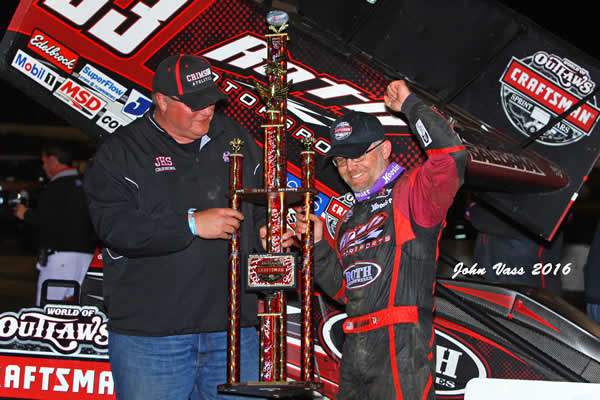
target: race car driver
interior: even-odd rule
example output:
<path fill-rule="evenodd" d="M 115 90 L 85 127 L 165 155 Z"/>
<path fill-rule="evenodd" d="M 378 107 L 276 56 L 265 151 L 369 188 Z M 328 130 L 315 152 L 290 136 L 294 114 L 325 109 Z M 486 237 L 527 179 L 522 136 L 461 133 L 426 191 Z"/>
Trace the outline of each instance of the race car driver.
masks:
<path fill-rule="evenodd" d="M 323 237 L 323 224 L 318 217 L 311 215 L 314 226 L 315 282 L 331 297 L 345 301 L 348 318 L 344 324 L 345 340 L 340 374 L 338 399 L 435 399 L 434 381 L 435 365 L 433 320 L 435 281 L 438 243 L 448 209 L 462 183 L 466 162 L 466 149 L 445 119 L 433 108 L 426 105 L 411 92 L 404 81 L 393 81 L 388 86 L 383 99 L 389 108 L 406 116 L 414 135 L 427 155 L 427 160 L 421 165 L 408 171 L 391 161 L 391 143 L 386 139 L 381 123 L 371 114 L 352 111 L 337 119 L 330 129 L 332 147 L 329 155 L 342 178 L 354 192 L 356 203 L 338 223 L 333 247 Z M 302 213 L 298 213 L 297 231 L 302 233 L 307 225 Z"/>

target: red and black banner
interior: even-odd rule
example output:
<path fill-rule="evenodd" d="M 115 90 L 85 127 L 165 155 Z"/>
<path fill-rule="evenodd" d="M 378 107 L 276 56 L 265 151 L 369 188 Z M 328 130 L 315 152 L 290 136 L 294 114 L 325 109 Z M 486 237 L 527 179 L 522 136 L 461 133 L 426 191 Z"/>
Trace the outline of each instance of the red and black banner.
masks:
<path fill-rule="evenodd" d="M 467 186 L 486 201 L 539 236 L 551 240 L 599 155 L 597 84 L 600 73 L 599 62 L 492 1 L 465 0 L 460 2 L 379 0 L 373 4 L 360 0 L 298 1 L 302 13 L 290 13 L 288 80 L 294 82 L 287 99 L 288 187 L 301 187 L 301 139 L 312 136 L 316 155 L 315 212 L 324 219 L 329 232 L 354 202 L 332 165 L 322 158 L 329 152 L 329 123 L 350 109 L 376 114 L 393 144 L 394 161 L 409 169 L 425 158 L 401 116 L 388 113 L 381 98 L 389 79 L 405 77 L 415 92 L 437 106 L 450 119 L 468 149 Z M 214 66 L 215 82 L 230 98 L 221 110 L 247 128 L 261 146 L 265 108 L 255 90 L 255 82 L 266 84 L 266 11 L 261 2 L 242 0 L 22 0 L 0 45 L 1 78 L 99 141 L 143 115 L 151 106 L 151 80 L 156 66 L 170 54 L 187 53 L 205 56 Z M 524 379 L 566 379 L 548 364 L 565 364 L 588 379 L 597 366 L 598 342 L 569 319 L 515 292 L 499 293 L 487 288 L 451 288 L 468 302 L 481 303 L 481 314 L 497 306 L 494 317 L 517 333 L 508 338 L 439 297 L 435 327 L 438 333 L 436 389 L 440 398 L 462 398 L 467 380 L 473 377 L 504 377 Z M 105 348 L 95 349 L 101 356 L 88 360 L 83 353 L 62 353 L 56 348 L 39 356 L 27 340 L 6 335 L 14 325 L 19 336 L 28 326 L 22 314 L 0 315 L 0 361 L 0 395 L 18 398 L 67 398 L 62 387 L 80 394 L 80 398 L 102 398 L 114 395 L 106 373 Z M 313 308 L 320 311 L 315 352 L 326 394 L 336 394 L 344 312 L 317 296 Z M 296 378 L 299 340 L 292 324 L 288 328 L 288 376 Z M 555 358 L 549 362 L 512 345 L 516 337 L 527 337 L 531 346 Z M 101 282 L 101 269 L 96 262 L 89 271 Z M 67 335 L 69 321 L 61 320 L 62 336 Z M 572 346 L 573 337 L 586 346 Z M 58 390 L 52 397 L 43 390 Z M 59 361 L 46 362 L 60 353 Z M 41 331 L 37 343 L 47 336 Z"/>
<path fill-rule="evenodd" d="M 599 153 L 594 133 L 598 116 L 595 94 L 597 62 L 496 5 L 472 0 L 451 6 L 442 4 L 418 5 L 416 1 L 402 2 L 380 1 L 370 7 L 365 1 L 350 1 L 335 9 L 336 1 L 324 5 L 309 1 L 300 2 L 301 13 L 290 15 L 288 79 L 294 83 L 288 97 L 289 186 L 299 185 L 301 139 L 309 135 L 315 138 L 317 181 L 317 213 L 332 221 L 338 217 L 326 212 L 342 202 L 346 189 L 330 164 L 322 160 L 329 150 L 328 127 L 332 120 L 350 109 L 377 114 L 394 146 L 394 160 L 408 169 L 422 161 L 424 157 L 400 116 L 387 113 L 382 100 L 383 89 L 392 77 L 406 77 L 417 93 L 436 104 L 454 123 L 470 152 L 466 183 L 504 213 L 543 238 L 552 238 Z M 260 143 L 264 108 L 253 86 L 256 81 L 264 83 L 266 11 L 260 3 L 246 0 L 196 1 L 86 0 L 75 3 L 64 0 L 22 0 L 0 45 L 0 69 L 5 80 L 92 137 L 101 139 L 142 116 L 150 107 L 151 78 L 158 63 L 169 54 L 184 53 L 203 55 L 214 65 L 216 83 L 231 97 L 223 110 L 244 125 Z M 528 147 L 521 144 L 587 94 L 592 95 Z M 436 22 L 443 15 L 455 18 L 454 26 L 468 19 L 471 31 L 467 33 Z M 419 24 L 434 35 L 429 39 L 403 22 L 409 15 L 422 17 Z M 442 58 L 452 56 L 452 62 L 442 63 Z M 527 36 L 519 30 L 527 26 Z M 502 34 L 490 35 L 494 29 Z"/>

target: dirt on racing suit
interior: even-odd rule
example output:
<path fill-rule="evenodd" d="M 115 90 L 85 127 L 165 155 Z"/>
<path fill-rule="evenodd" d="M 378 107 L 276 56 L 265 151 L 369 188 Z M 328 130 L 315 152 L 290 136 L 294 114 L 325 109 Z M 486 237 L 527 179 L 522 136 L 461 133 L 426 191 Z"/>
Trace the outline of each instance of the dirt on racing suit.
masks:
<path fill-rule="evenodd" d="M 462 182 L 466 163 L 466 151 L 459 138 L 440 114 L 411 94 L 403 105 L 402 111 L 408 118 L 412 131 L 427 155 L 427 160 L 421 165 L 403 174 L 351 208 L 338 224 L 334 240 L 335 248 L 325 239 L 315 245 L 315 278 L 318 285 L 331 297 L 345 300 L 348 317 L 343 327 L 346 335 L 341 366 L 338 399 L 435 399 L 434 380 L 435 369 L 433 320 L 435 280 L 439 240 L 447 212 Z"/>

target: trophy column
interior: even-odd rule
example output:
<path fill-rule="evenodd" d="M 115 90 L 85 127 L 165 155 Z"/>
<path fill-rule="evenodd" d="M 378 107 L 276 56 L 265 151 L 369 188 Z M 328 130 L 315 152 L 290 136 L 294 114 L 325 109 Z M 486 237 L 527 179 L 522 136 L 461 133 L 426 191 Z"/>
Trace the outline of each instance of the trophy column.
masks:
<path fill-rule="evenodd" d="M 246 290 L 260 293 L 264 297 L 263 308 L 259 313 L 260 327 L 259 382 L 239 383 L 239 289 L 239 241 L 236 232 L 231 241 L 230 252 L 230 298 L 228 338 L 228 370 L 227 383 L 218 386 L 218 391 L 224 393 L 276 398 L 295 397 L 310 394 L 321 387 L 320 383 L 314 381 L 314 360 L 312 324 L 312 253 L 313 237 L 311 224 L 303 234 L 301 293 L 302 311 L 301 382 L 286 381 L 286 340 L 287 336 L 286 321 L 287 296 L 285 291 L 298 291 L 298 277 L 296 255 L 292 253 L 283 253 L 282 237 L 286 229 L 287 205 L 301 202 L 306 213 L 314 211 L 314 153 L 311 149 L 314 140 L 303 141 L 306 150 L 302 152 L 302 188 L 287 188 L 286 120 L 287 94 L 291 86 L 287 81 L 287 14 L 281 11 L 271 11 L 267 16 L 269 32 L 266 36 L 268 50 L 266 67 L 267 87 L 257 84 L 256 88 L 266 108 L 264 130 L 264 189 L 241 189 L 241 155 L 238 148 L 234 148 L 231 160 L 231 207 L 238 207 L 239 196 L 245 200 L 267 206 L 267 227 L 266 254 L 251 254 L 248 259 Z"/>

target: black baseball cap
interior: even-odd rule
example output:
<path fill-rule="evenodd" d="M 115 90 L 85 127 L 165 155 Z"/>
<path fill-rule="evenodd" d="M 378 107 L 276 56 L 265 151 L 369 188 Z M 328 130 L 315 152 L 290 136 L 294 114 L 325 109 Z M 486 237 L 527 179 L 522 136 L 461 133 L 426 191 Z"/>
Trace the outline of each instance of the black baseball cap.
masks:
<path fill-rule="evenodd" d="M 357 111 L 350 111 L 334 121 L 330 128 L 331 149 L 325 158 L 340 156 L 346 158 L 357 158 L 366 152 L 371 143 L 380 140 L 385 140 L 385 136 L 383 127 L 378 118 L 371 114 Z"/>
<path fill-rule="evenodd" d="M 176 96 L 185 104 L 193 110 L 198 110 L 209 106 L 217 102 L 228 98 L 217 86 L 214 82 L 210 63 L 203 57 L 188 55 L 172 55 L 163 60 L 156 69 L 153 80 L 153 91 L 161 93 L 168 96 Z"/>

